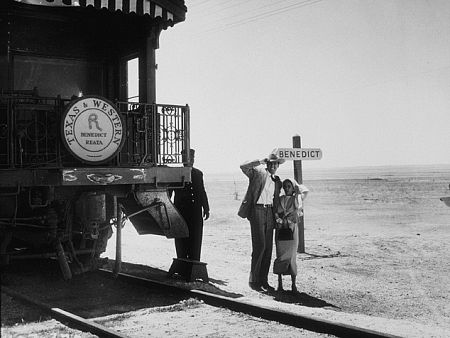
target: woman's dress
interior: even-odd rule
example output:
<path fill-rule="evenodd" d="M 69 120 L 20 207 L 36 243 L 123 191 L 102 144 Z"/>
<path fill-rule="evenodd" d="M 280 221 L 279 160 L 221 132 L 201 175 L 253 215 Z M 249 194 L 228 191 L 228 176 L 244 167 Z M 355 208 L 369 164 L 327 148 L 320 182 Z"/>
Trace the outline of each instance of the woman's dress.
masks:
<path fill-rule="evenodd" d="M 274 274 L 291 275 L 297 276 L 297 269 L 296 258 L 298 243 L 299 242 L 298 235 L 299 205 L 297 198 L 297 196 L 288 196 L 284 195 L 280 197 L 277 212 L 283 220 L 283 226 L 288 226 L 293 232 L 293 238 L 290 240 L 279 240 L 278 237 L 279 229 L 277 229 L 275 234 L 276 254 L 276 258 L 273 265 Z"/>

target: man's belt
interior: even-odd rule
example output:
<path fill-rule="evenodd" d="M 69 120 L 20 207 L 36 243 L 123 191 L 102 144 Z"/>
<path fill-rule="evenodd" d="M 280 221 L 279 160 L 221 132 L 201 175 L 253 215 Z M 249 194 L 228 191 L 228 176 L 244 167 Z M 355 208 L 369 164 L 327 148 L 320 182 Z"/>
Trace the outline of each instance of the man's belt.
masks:
<path fill-rule="evenodd" d="M 257 207 L 267 208 L 272 207 L 272 204 L 256 204 L 256 208 Z"/>

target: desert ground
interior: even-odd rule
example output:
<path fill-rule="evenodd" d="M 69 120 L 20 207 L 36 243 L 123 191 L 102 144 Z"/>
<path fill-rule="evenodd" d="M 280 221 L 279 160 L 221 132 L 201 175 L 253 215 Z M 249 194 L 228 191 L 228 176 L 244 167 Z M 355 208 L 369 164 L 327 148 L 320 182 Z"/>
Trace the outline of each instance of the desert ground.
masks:
<path fill-rule="evenodd" d="M 450 196 L 448 170 L 410 175 L 393 175 L 389 174 L 342 179 L 312 179 L 303 181 L 311 191 L 305 203 L 305 253 L 298 253 L 297 295 L 288 292 L 264 294 L 251 290 L 248 286 L 251 250 L 250 229 L 247 220 L 239 218 L 236 214 L 247 184 L 244 176 L 204 176 L 211 207 L 211 218 L 205 222 L 202 259 L 207 265 L 211 287 L 241 296 L 244 301 L 405 337 L 450 337 L 450 246 L 450 210 L 438 197 Z M 147 318 L 148 336 L 189 336 L 211 337 L 215 336 L 232 337 L 240 333 L 267 337 L 274 336 L 274 323 L 246 319 L 241 321 L 223 320 L 223 326 L 198 325 L 189 318 L 196 316 L 201 322 L 209 320 L 209 312 L 192 310 L 178 313 L 170 323 L 165 316 Z M 127 222 L 123 229 L 122 260 L 167 272 L 175 255 L 174 240 L 158 236 L 147 235 L 139 236 L 131 224 Z M 115 259 L 115 236 L 113 235 L 103 256 Z M 149 313 L 133 313 L 128 315 L 131 319 L 123 324 L 131 326 Z M 280 329 L 286 337 L 300 336 L 299 332 Z M 270 273 L 269 282 L 275 287 L 277 275 Z M 202 282 L 194 282 L 191 287 L 207 288 Z M 285 288 L 289 287 L 289 277 L 284 277 Z M 24 332 L 35 332 L 36 328 L 27 327 Z M 317 336 L 312 333 L 302 333 L 303 336 Z"/>
<path fill-rule="evenodd" d="M 247 220 L 239 218 L 236 214 L 247 183 L 244 178 L 238 176 L 234 179 L 215 177 L 205 180 L 211 206 L 211 218 L 205 222 L 202 260 L 208 264 L 208 271 L 212 284 L 223 290 L 241 294 L 249 300 L 278 308 L 407 337 L 450 337 L 450 292 L 448 287 L 450 280 L 450 210 L 438 197 L 449 195 L 449 174 L 445 171 L 441 174 L 379 175 L 374 179 L 370 177 L 355 179 L 326 179 L 304 181 L 311 191 L 305 203 L 305 253 L 298 253 L 298 272 L 297 287 L 301 294 L 298 299 L 281 295 L 267 295 L 256 292 L 248 288 L 248 274 L 250 267 L 251 246 L 249 225 Z M 138 236 L 131 223 L 124 227 L 123 260 L 150 266 L 167 271 L 175 254 L 173 240 L 152 236 Z M 114 235 L 104 256 L 114 258 Z M 276 286 L 276 275 L 269 275 L 271 285 Z M 289 279 L 284 277 L 285 287 L 289 285 Z"/>

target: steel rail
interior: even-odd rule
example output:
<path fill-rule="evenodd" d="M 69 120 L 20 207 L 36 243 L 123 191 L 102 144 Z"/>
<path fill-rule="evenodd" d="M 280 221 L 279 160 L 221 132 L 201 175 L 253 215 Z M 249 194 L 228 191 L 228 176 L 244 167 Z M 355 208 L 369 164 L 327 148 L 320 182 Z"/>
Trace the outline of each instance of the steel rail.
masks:
<path fill-rule="evenodd" d="M 156 286 L 178 292 L 187 294 L 197 298 L 212 306 L 226 308 L 232 311 L 244 313 L 256 317 L 281 323 L 286 325 L 304 329 L 319 333 L 331 334 L 339 337 L 372 338 L 400 338 L 402 337 L 390 334 L 363 328 L 334 321 L 328 320 L 306 315 L 302 315 L 283 310 L 273 309 L 272 308 L 254 304 L 236 299 L 218 295 L 200 290 L 190 290 L 182 288 L 159 281 L 138 277 L 123 273 L 119 273 L 115 278 L 119 278 L 125 281 L 135 283 L 142 285 Z M 99 269 L 100 272 L 111 275 L 111 271 L 104 269 Z"/>
<path fill-rule="evenodd" d="M 61 309 L 52 307 L 48 304 L 41 302 L 19 293 L 9 288 L 2 285 L 1 291 L 14 298 L 22 301 L 39 308 L 46 312 L 53 318 L 65 325 L 69 327 L 94 334 L 100 337 L 111 338 L 128 338 L 128 336 L 119 333 L 92 321 Z"/>

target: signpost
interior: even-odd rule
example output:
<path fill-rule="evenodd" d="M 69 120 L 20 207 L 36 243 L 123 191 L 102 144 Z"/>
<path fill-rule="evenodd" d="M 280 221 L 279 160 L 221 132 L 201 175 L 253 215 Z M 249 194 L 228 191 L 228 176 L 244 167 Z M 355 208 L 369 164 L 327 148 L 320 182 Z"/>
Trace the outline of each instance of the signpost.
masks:
<path fill-rule="evenodd" d="M 322 157 L 322 151 L 317 148 L 301 148 L 301 145 L 297 148 L 294 144 L 294 148 L 277 148 L 276 153 L 278 157 L 287 160 L 320 160 Z M 301 136 L 293 136 L 296 138 Z M 295 141 L 292 142 L 295 143 Z"/>
<path fill-rule="evenodd" d="M 294 168 L 294 178 L 299 184 L 303 184 L 302 171 L 302 160 L 320 160 L 322 157 L 322 153 L 321 149 L 315 148 L 301 148 L 301 138 L 298 134 L 293 137 L 293 148 L 278 148 L 273 151 L 279 158 L 286 160 L 292 160 Z M 298 226 L 299 228 L 299 242 L 297 250 L 300 253 L 305 253 L 304 228 L 304 215 L 300 219 Z"/>

